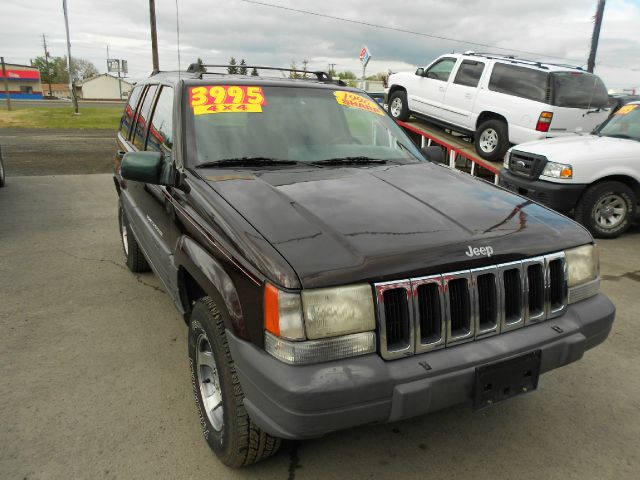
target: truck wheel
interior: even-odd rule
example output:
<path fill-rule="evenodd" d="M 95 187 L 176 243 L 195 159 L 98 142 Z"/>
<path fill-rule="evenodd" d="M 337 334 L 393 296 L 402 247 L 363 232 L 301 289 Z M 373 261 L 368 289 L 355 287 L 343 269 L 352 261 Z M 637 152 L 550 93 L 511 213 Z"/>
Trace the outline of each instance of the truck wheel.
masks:
<path fill-rule="evenodd" d="M 637 200 L 632 189 L 620 182 L 614 181 L 606 181 L 591 186 L 587 189 L 578 203 L 575 212 L 575 219 L 584 226 L 597 238 L 614 238 L 625 232 L 630 226 L 635 214 Z"/>
<path fill-rule="evenodd" d="M 244 396 L 227 343 L 223 318 L 215 302 L 209 297 L 204 297 L 195 304 L 190 317 L 189 340 L 188 348 L 191 368 L 191 379 L 203 434 L 210 447 L 221 461 L 227 466 L 238 467 L 255 463 L 271 456 L 280 448 L 281 440 L 262 431 L 253 423 L 246 410 L 243 403 Z"/>
<path fill-rule="evenodd" d="M 121 204 L 119 205 L 119 224 L 120 234 L 125 261 L 127 266 L 132 272 L 137 273 L 149 271 L 150 269 L 149 265 L 130 228 L 128 220 Z"/>
<path fill-rule="evenodd" d="M 411 114 L 411 113 L 408 107 L 407 99 L 407 95 L 405 91 L 400 90 L 394 92 L 389 99 L 388 110 L 391 115 L 395 120 L 404 121 L 408 120 Z"/>
<path fill-rule="evenodd" d="M 484 159 L 492 161 L 498 161 L 502 160 L 509 146 L 508 131 L 507 124 L 500 120 L 492 119 L 483 122 L 476 131 L 474 138 L 476 152 Z"/>

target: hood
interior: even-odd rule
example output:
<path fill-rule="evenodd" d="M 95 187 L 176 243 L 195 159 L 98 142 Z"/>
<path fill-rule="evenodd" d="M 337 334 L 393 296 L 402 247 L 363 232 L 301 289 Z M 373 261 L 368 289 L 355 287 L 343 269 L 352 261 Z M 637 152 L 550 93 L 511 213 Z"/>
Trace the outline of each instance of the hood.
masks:
<path fill-rule="evenodd" d="M 632 156 L 639 157 L 640 143 L 634 140 L 592 135 L 577 135 L 571 136 L 552 138 L 516 145 L 512 150 L 527 152 L 545 156 L 548 160 L 558 162 L 568 162 L 600 159 L 604 156 L 608 158 L 618 158 Z"/>
<path fill-rule="evenodd" d="M 574 222 L 539 205 L 463 173 L 429 163 L 353 168 L 297 168 L 256 172 L 220 170 L 202 172 L 209 184 L 244 216 L 291 265 L 305 288 L 337 285 L 365 281 L 381 281 L 448 271 L 514 260 L 559 250 L 592 241 L 590 235 Z M 494 256 L 468 256 L 469 247 L 491 247 Z"/>

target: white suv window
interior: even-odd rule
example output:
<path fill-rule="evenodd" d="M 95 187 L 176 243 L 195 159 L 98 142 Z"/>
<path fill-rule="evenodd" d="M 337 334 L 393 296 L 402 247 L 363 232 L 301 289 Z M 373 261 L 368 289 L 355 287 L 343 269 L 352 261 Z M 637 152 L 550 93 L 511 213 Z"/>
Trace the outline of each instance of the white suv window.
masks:
<path fill-rule="evenodd" d="M 484 63 L 470 60 L 464 60 L 460 66 L 454 80 L 455 84 L 472 87 L 476 87 L 478 84 L 484 69 Z"/>
<path fill-rule="evenodd" d="M 544 103 L 549 103 L 549 99 L 547 94 L 549 81 L 548 77 L 548 73 L 533 69 L 519 66 L 496 63 L 493 68 L 489 84 L 488 86 L 490 90 L 520 97 Z"/>
<path fill-rule="evenodd" d="M 454 67 L 457 59 L 451 58 L 446 58 L 439 61 L 428 69 L 425 74 L 425 77 L 446 82 L 449 78 L 450 74 Z"/>

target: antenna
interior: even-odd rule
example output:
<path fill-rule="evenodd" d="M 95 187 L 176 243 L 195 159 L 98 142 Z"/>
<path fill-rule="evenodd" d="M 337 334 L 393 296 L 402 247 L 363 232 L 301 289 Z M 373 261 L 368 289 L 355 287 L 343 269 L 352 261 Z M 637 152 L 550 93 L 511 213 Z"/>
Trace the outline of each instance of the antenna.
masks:
<path fill-rule="evenodd" d="M 177 40 L 177 44 L 178 66 L 178 77 L 180 80 L 181 64 L 180 43 L 180 36 L 179 19 L 179 15 L 178 0 L 175 0 L 176 10 L 176 22 Z"/>

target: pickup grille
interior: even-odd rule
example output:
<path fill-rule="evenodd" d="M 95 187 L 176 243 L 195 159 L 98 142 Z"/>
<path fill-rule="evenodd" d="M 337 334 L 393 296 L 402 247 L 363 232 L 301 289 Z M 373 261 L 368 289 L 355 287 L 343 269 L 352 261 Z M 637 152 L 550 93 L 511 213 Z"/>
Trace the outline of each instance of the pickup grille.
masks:
<path fill-rule="evenodd" d="M 475 340 L 515 329 L 561 315 L 567 308 L 567 292 L 566 263 L 562 252 L 526 260 L 443 274 L 375 284 L 381 356 L 386 359 L 393 359 Z"/>
<path fill-rule="evenodd" d="M 538 155 L 512 150 L 509 157 L 509 170 L 514 174 L 530 179 L 537 179 L 542 172 L 547 162 L 546 157 Z"/>

